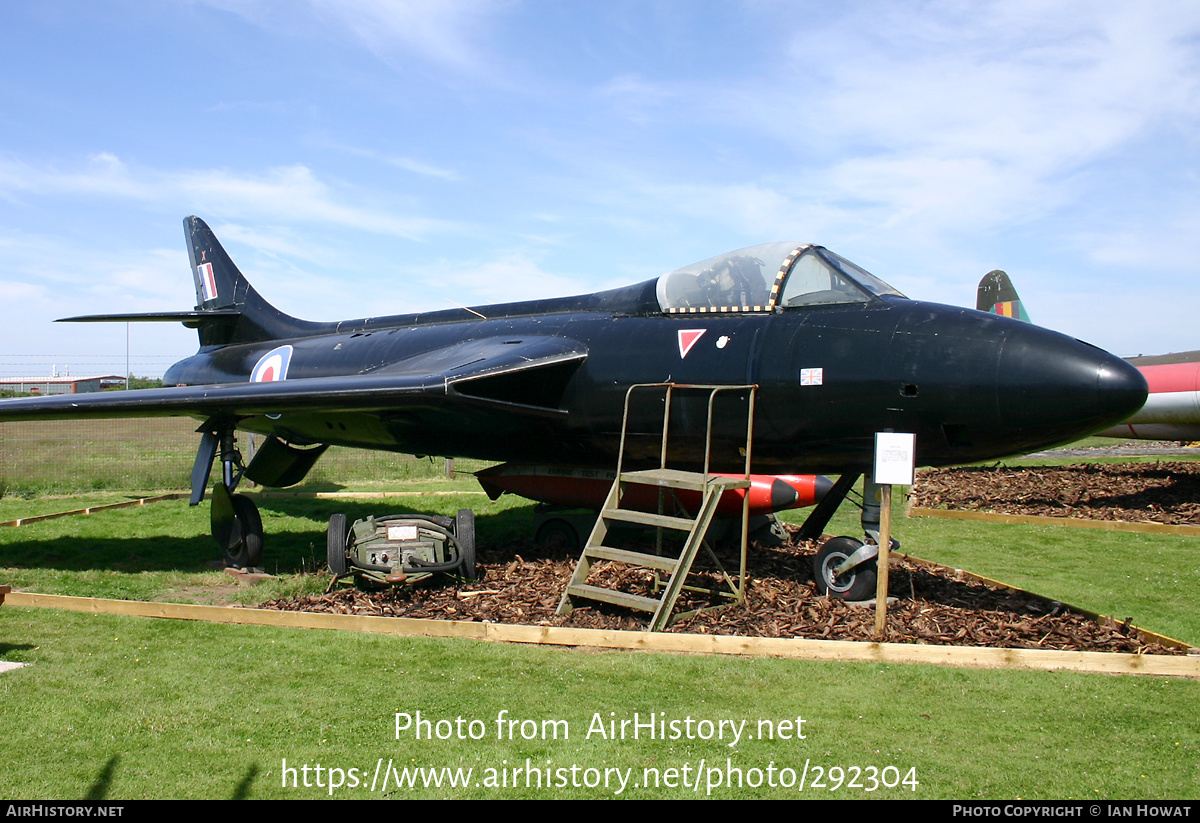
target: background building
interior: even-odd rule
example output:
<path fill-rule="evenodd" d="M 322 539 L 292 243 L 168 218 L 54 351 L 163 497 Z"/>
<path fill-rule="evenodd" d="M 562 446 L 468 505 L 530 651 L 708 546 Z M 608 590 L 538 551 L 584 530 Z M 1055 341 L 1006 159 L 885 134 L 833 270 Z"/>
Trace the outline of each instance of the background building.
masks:
<path fill-rule="evenodd" d="M 53 395 L 58 394 L 96 392 L 111 388 L 124 388 L 127 378 L 118 375 L 82 376 L 60 376 L 38 377 L 0 377 L 0 393 Z"/>

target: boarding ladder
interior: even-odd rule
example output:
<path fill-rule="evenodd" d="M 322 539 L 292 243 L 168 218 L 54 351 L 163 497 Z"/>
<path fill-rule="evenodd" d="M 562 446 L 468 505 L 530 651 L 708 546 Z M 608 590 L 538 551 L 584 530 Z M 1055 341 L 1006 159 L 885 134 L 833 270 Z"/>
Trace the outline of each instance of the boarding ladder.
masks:
<path fill-rule="evenodd" d="M 667 627 L 677 598 L 684 589 L 717 595 L 740 603 L 745 593 L 748 509 L 756 385 L 702 385 L 669 383 L 635 384 L 626 392 L 616 477 L 557 609 L 559 615 L 569 614 L 580 600 L 598 601 L 652 613 L 650 631 L 659 631 Z M 681 391 L 708 391 L 703 472 L 685 471 L 667 468 L 670 415 L 673 395 Z M 639 471 L 624 471 L 624 466 L 631 397 L 637 391 L 655 388 L 665 390 L 659 468 Z M 720 392 L 743 392 L 747 401 L 745 443 L 738 451 L 744 455 L 744 476 L 716 476 L 710 470 L 714 400 Z M 728 573 L 705 538 L 724 491 L 745 488 L 740 525 L 740 564 L 736 578 Z M 586 583 L 594 561 L 603 560 L 655 570 L 655 596 L 644 596 Z M 656 527 L 655 554 L 651 554 L 605 545 L 615 542 L 610 527 L 621 522 Z M 702 547 L 714 563 L 725 585 L 719 588 L 686 586 L 685 582 Z M 658 488 L 658 513 L 639 512 L 621 506 L 627 487 L 637 484 Z M 664 553 L 663 537 L 664 529 L 687 533 L 677 558 Z M 693 516 L 678 501 L 677 490 L 699 491 L 702 500 Z M 666 513 L 668 492 L 674 505 L 671 514 Z M 675 616 L 677 620 L 707 609 L 699 609 Z"/>

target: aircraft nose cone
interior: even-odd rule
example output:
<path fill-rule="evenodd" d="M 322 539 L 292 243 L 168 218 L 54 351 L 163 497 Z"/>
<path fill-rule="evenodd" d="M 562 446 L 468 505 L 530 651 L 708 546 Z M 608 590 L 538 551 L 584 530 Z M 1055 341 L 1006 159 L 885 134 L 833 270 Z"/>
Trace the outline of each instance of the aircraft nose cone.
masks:
<path fill-rule="evenodd" d="M 1147 395 L 1147 385 L 1141 373 L 1129 363 L 1087 343 L 1029 324 L 1021 324 L 1010 332 L 1000 356 L 997 388 L 1001 423 L 1008 428 L 1036 427 L 1049 435 L 1072 439 L 1125 419 L 1142 407 Z"/>
<path fill-rule="evenodd" d="M 1137 368 L 1122 359 L 1109 355 L 1107 360 L 1097 368 L 1097 392 L 1101 398 L 1101 406 L 1109 411 L 1115 420 L 1124 420 L 1142 408 L 1148 398 L 1148 389 L 1145 377 Z"/>

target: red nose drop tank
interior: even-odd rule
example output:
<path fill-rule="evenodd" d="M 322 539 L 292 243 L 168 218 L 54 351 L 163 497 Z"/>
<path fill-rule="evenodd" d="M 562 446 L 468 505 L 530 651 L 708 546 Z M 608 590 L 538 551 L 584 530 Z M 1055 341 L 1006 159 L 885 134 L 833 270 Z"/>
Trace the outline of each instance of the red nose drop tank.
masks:
<path fill-rule="evenodd" d="M 513 464 L 509 463 L 492 467 L 475 473 L 482 487 L 493 501 L 506 492 L 549 505 L 570 508 L 601 509 L 615 478 L 615 472 L 601 469 Z M 726 491 L 718 505 L 718 516 L 740 517 L 744 495 L 749 492 L 749 515 L 753 517 L 787 509 L 808 507 L 817 504 L 832 486 L 832 481 L 821 475 L 751 475 L 751 488 Z M 632 485 L 626 489 L 622 504 L 624 508 L 651 512 L 658 511 L 658 492 L 652 487 Z M 698 510 L 701 494 L 682 490 L 676 492 L 682 505 L 690 511 Z"/>

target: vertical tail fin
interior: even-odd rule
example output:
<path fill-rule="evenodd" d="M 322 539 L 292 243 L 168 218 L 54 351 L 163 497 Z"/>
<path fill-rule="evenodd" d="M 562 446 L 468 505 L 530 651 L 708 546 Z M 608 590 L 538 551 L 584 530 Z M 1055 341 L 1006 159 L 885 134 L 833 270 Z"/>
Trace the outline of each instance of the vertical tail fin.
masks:
<path fill-rule="evenodd" d="M 193 311 L 103 314 L 62 318 L 60 322 L 181 322 L 187 327 L 197 329 L 202 347 L 241 343 L 263 342 L 317 333 L 328 329 L 329 324 L 315 323 L 294 318 L 273 307 L 256 292 L 229 257 L 207 225 L 197 217 L 191 216 L 183 220 L 198 303 Z"/>
<path fill-rule="evenodd" d="M 977 310 L 1015 318 L 1025 322 L 1031 322 L 1029 316 L 1025 310 L 1017 292 L 1007 274 L 1001 270 L 994 270 L 982 277 L 977 290 Z"/>
<path fill-rule="evenodd" d="M 190 216 L 184 219 L 184 228 L 195 286 L 197 319 L 187 325 L 197 328 L 202 346 L 264 341 L 301 335 L 318 325 L 289 316 L 275 308 L 258 294 L 230 258 L 206 223 L 198 217 Z M 206 312 L 212 312 L 211 320 L 205 317 Z"/>
<path fill-rule="evenodd" d="M 206 224 L 198 217 L 190 216 L 184 219 L 184 227 L 196 292 L 196 307 L 198 311 L 231 308 L 237 305 L 236 292 L 240 284 L 250 286 Z"/>

